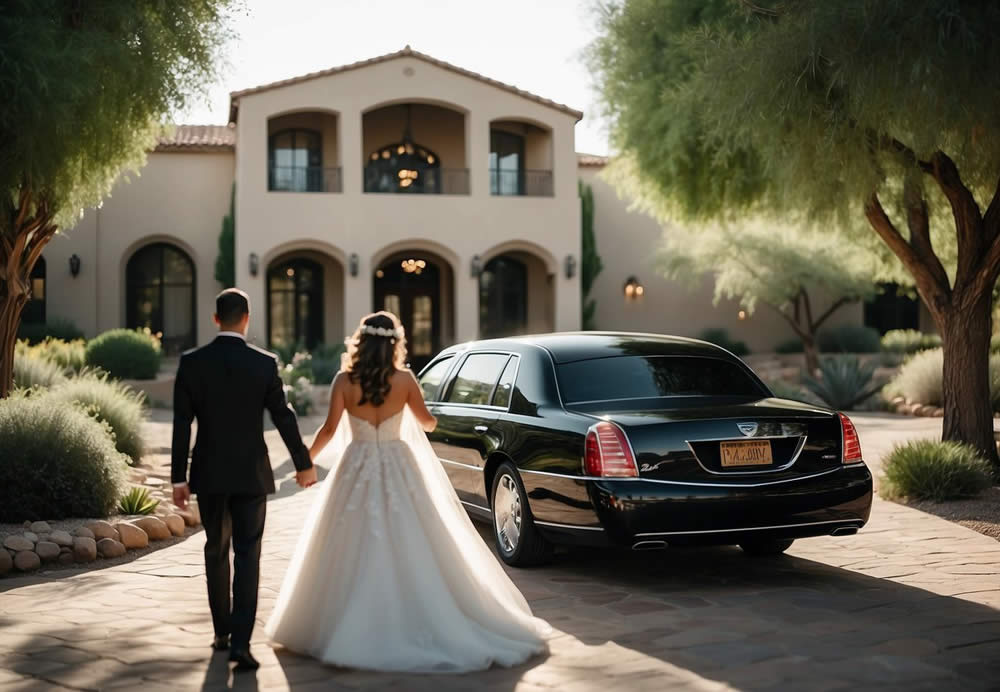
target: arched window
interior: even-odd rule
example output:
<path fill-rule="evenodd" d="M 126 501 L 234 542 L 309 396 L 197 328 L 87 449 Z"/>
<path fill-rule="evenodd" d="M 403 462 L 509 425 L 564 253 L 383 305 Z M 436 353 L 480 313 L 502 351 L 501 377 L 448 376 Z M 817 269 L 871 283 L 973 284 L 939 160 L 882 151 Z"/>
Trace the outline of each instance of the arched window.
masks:
<path fill-rule="evenodd" d="M 280 346 L 303 345 L 310 350 L 323 341 L 323 269 L 317 262 L 303 258 L 294 258 L 272 264 L 268 272 L 268 306 L 269 344 L 274 347 Z"/>
<path fill-rule="evenodd" d="M 368 164 L 365 169 L 365 192 L 434 193 L 440 193 L 442 189 L 440 178 L 440 159 L 435 153 L 424 147 L 411 141 L 407 134 L 402 141 L 384 146 L 369 155 Z"/>
<path fill-rule="evenodd" d="M 276 191 L 310 192 L 321 191 L 323 183 L 322 137 L 319 132 L 303 129 L 286 129 L 273 134 L 269 139 L 269 190 Z"/>
<path fill-rule="evenodd" d="M 28 324 L 44 324 L 46 320 L 46 262 L 44 257 L 39 257 L 30 275 L 31 297 L 22 310 L 21 322 Z"/>
<path fill-rule="evenodd" d="M 527 325 L 527 271 L 523 262 L 507 256 L 499 256 L 489 261 L 480 275 L 480 330 L 482 338 L 490 338 L 513 335 L 523 333 Z"/>
<path fill-rule="evenodd" d="M 129 328 L 148 328 L 155 333 L 160 333 L 164 350 L 169 353 L 175 353 L 194 346 L 196 341 L 195 266 L 188 254 L 178 247 L 168 243 L 153 243 L 136 251 L 129 260 L 126 269 L 126 323 Z"/>
<path fill-rule="evenodd" d="M 516 196 L 525 194 L 525 137 L 502 130 L 491 129 L 490 136 L 490 152 L 489 159 L 491 195 L 509 195 Z"/>

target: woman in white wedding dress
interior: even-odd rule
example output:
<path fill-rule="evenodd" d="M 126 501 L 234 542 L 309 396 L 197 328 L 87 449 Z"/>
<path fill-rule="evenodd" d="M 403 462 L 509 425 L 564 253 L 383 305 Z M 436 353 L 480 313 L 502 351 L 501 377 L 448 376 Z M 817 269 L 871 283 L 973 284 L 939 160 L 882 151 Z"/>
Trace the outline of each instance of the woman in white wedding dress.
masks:
<path fill-rule="evenodd" d="M 425 406 L 416 378 L 405 367 L 405 342 L 400 324 L 392 313 L 379 312 L 364 318 L 349 343 L 343 366 L 333 384 L 328 418 L 316 435 L 310 452 L 315 463 L 331 468 L 304 528 L 266 630 L 274 643 L 334 665 L 383 671 L 460 672 L 517 664 L 544 650 L 548 624 L 532 616 L 528 603 L 507 576 L 470 521 L 426 437 L 437 423 Z"/>

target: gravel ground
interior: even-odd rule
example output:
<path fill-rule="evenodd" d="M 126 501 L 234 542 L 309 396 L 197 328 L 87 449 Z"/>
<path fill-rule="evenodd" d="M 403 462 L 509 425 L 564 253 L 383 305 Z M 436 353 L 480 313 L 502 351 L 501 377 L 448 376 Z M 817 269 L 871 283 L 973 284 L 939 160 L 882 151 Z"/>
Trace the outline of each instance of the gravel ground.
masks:
<path fill-rule="evenodd" d="M 957 523 L 1000 541 L 1000 486 L 995 486 L 976 498 L 938 503 L 927 501 L 905 502 L 908 506 Z"/>

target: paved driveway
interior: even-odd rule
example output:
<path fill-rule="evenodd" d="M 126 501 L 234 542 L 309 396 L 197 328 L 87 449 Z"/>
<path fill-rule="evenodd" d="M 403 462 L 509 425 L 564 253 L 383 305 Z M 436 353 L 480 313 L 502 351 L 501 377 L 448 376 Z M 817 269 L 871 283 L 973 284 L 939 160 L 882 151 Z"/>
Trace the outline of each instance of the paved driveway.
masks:
<path fill-rule="evenodd" d="M 549 654 L 518 667 L 460 676 L 406 676 L 368 673 L 332 668 L 255 643 L 255 651 L 263 666 L 257 676 L 231 678 L 223 657 L 211 657 L 207 645 L 212 632 L 204 596 L 201 535 L 127 564 L 68 577 L 33 576 L 0 581 L 0 690 L 133 689 L 144 691 L 237 689 L 314 690 L 369 689 L 424 690 L 706 690 L 729 689 L 821 690 L 1000 690 L 1000 542 L 929 515 L 879 500 L 869 526 L 855 537 L 802 540 L 785 557 L 752 561 L 729 547 L 633 553 L 567 553 L 546 569 L 509 572 L 537 612 L 555 627 Z M 316 492 L 296 493 L 288 477 L 270 507 L 264 555 L 260 618 L 268 617 L 303 518 Z M 861 415 L 857 419 L 869 458 L 901 437 L 932 433 L 937 422 Z M 155 446 L 165 444 L 169 426 L 155 422 L 149 427 Z"/>

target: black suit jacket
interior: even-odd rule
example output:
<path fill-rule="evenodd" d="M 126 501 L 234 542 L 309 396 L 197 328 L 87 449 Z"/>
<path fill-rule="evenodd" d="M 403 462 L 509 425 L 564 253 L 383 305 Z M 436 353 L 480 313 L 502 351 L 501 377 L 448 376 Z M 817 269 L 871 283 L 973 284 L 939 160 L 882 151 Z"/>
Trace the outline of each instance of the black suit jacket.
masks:
<path fill-rule="evenodd" d="M 263 411 L 268 411 L 290 453 L 294 466 L 299 471 L 309 469 L 312 464 L 298 429 L 295 413 L 286 401 L 275 355 L 247 344 L 237 336 L 219 336 L 209 344 L 182 354 L 175 382 L 172 451 L 172 483 L 188 482 L 193 493 L 206 493 L 262 495 L 275 492 L 274 479 L 263 434 Z M 191 459 L 190 479 L 187 478 L 191 423 L 196 418 L 198 422 L 197 436 Z"/>

